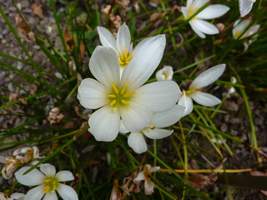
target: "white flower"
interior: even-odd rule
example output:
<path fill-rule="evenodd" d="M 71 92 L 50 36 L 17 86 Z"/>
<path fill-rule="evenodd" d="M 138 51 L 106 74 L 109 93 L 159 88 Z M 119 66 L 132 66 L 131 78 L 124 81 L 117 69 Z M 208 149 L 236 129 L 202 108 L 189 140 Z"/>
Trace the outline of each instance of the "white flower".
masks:
<path fill-rule="evenodd" d="M 255 0 L 239 0 L 239 8 L 241 17 L 243 17 L 249 14 L 253 7 L 253 4 L 257 1 Z"/>
<path fill-rule="evenodd" d="M 202 8 L 210 1 L 208 0 L 187 0 L 187 2 L 186 7 L 182 7 L 181 10 L 186 20 L 189 20 L 189 23 L 191 27 L 194 31 L 199 37 L 204 38 L 206 37 L 205 34 L 210 35 L 218 34 L 219 32 L 218 28 L 214 25 L 206 21 L 207 20 L 214 19 L 223 16 L 230 9 L 227 6 L 219 4 L 210 5 L 205 8 L 201 11 L 199 10 Z"/>
<path fill-rule="evenodd" d="M 165 128 L 170 126 L 174 124 L 178 121 L 179 121 L 182 116 L 184 116 L 184 107 L 179 105 L 175 105 L 174 107 L 169 110 L 163 112 L 155 113 L 149 126 L 140 131 L 136 132 L 132 132 L 128 137 L 128 144 L 135 152 L 139 154 L 143 153 L 147 151 L 147 144 L 145 140 L 145 136 L 151 139 L 161 139 L 170 136 L 173 132 L 173 130 L 165 129 Z"/>
<path fill-rule="evenodd" d="M 21 193 L 13 193 L 12 195 L 11 193 L 10 199 L 7 200 L 24 200 L 25 194 Z"/>
<path fill-rule="evenodd" d="M 165 81 L 150 83 L 142 86 L 150 77 L 160 62 L 162 57 L 166 42 L 164 34 L 148 39 L 137 49 L 132 61 L 123 72 L 120 79 L 119 64 L 115 53 L 112 49 L 105 47 L 97 47 L 93 53 L 90 60 L 89 67 L 92 74 L 97 80 L 89 78 L 83 80 L 78 89 L 78 98 L 82 106 L 89 109 L 98 109 L 89 117 L 89 130 L 97 141 L 113 141 L 117 136 L 122 122 L 127 129 L 131 131 L 139 131 L 148 125 L 152 118 L 152 112 L 159 112 L 167 110 L 174 106 L 179 94 L 177 90 L 178 86 L 174 81 Z"/>
<path fill-rule="evenodd" d="M 99 35 L 100 41 L 103 46 L 112 48 L 116 53 L 117 55 L 120 66 L 121 73 L 128 65 L 133 58 L 135 54 L 135 50 L 133 50 L 133 45 L 132 45 L 130 32 L 128 27 L 124 22 L 123 25 L 121 25 L 115 38 L 109 30 L 103 27 L 99 26 L 97 27 L 97 31 Z M 144 40 L 143 41 L 135 48 L 139 48 Z"/>
<path fill-rule="evenodd" d="M 134 183 L 138 184 L 144 181 L 144 186 L 145 194 L 147 195 L 151 195 L 154 191 L 154 184 L 150 178 L 151 174 L 156 172 L 160 170 L 160 167 L 158 166 L 152 167 L 151 165 L 147 164 L 146 164 L 141 172 L 140 171 L 134 179 Z"/>
<path fill-rule="evenodd" d="M 243 20 L 238 20 L 234 23 L 234 27 L 232 32 L 233 34 L 234 39 L 238 39 L 241 40 L 249 37 L 255 35 L 258 31 L 260 27 L 260 25 L 256 24 L 251 26 L 251 22 L 252 23 L 251 19 L 245 19 Z"/>
<path fill-rule="evenodd" d="M 0 192 L 0 200 L 24 200 L 24 196 L 26 196 L 22 193 L 15 193 L 11 194 L 11 196 L 10 197 L 6 197 L 6 195 L 4 193 Z"/>
<path fill-rule="evenodd" d="M 172 80 L 173 76 L 173 68 L 170 66 L 164 66 L 163 68 L 158 71 L 157 71 L 156 75 L 156 79 L 159 81 L 168 80 Z"/>
<path fill-rule="evenodd" d="M 69 171 L 63 170 L 65 171 L 60 171 L 56 173 L 56 170 L 54 166 L 49 164 L 40 164 L 40 170 L 34 168 L 31 172 L 25 173 L 31 168 L 28 166 L 23 167 L 15 173 L 15 177 L 20 184 L 27 186 L 35 186 L 34 188 L 28 191 L 23 200 L 41 200 L 43 197 L 43 200 L 58 200 L 57 192 L 63 200 L 78 200 L 77 194 L 73 188 L 67 185 L 60 183 L 74 180 L 73 174 Z"/>
<path fill-rule="evenodd" d="M 187 115 L 191 113 L 193 109 L 193 103 L 192 99 L 199 104 L 204 106 L 208 106 L 211 107 L 221 103 L 221 100 L 214 96 L 208 93 L 202 92 L 201 89 L 211 84 L 217 80 L 223 73 L 225 69 L 225 64 L 219 64 L 199 74 L 194 80 L 189 87 L 188 91 L 183 91 L 182 97 L 179 99 L 178 104 L 185 107 L 185 111 L 184 115 Z"/>

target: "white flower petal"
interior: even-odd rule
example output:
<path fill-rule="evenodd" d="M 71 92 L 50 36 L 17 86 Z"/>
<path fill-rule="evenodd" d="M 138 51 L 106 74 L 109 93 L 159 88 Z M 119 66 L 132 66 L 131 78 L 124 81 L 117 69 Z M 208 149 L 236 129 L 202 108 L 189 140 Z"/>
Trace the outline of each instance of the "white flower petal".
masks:
<path fill-rule="evenodd" d="M 204 19 L 214 19 L 222 16 L 227 12 L 228 12 L 230 8 L 228 6 L 217 4 L 213 4 L 215 5 L 211 5 L 207 7 L 199 13 L 197 14 L 197 18 Z"/>
<path fill-rule="evenodd" d="M 260 27 L 260 25 L 254 25 L 250 27 L 245 33 L 242 37 L 242 39 L 245 38 L 249 37 L 253 35 L 258 32 L 258 31 Z"/>
<path fill-rule="evenodd" d="M 137 104 L 134 102 L 132 102 L 127 108 L 121 109 L 121 115 L 123 123 L 127 129 L 133 132 L 138 131 L 144 128 L 150 123 L 152 118 L 152 114 L 150 110 L 148 110 L 145 106 L 138 104 Z"/>
<path fill-rule="evenodd" d="M 21 193 L 14 193 L 10 196 L 11 198 L 11 200 L 23 200 L 25 196 L 25 194 Z"/>
<path fill-rule="evenodd" d="M 210 0 L 194 0 L 193 4 L 191 5 L 195 8 L 199 8 L 198 9 L 206 5 L 209 1 Z"/>
<path fill-rule="evenodd" d="M 43 189 L 43 185 L 39 185 L 41 186 L 38 186 L 28 191 L 24 198 L 24 200 L 41 200 L 44 195 Z"/>
<path fill-rule="evenodd" d="M 15 174 L 15 176 L 18 182 L 23 185 L 30 186 L 35 186 L 41 184 L 44 178 L 45 177 L 43 173 L 36 169 L 31 170 L 29 173 L 25 174 L 23 174 L 31 168 L 32 167 L 26 166 L 18 170 Z"/>
<path fill-rule="evenodd" d="M 184 17 L 185 17 L 186 20 L 188 16 L 188 11 L 187 7 L 181 7 L 181 12 L 182 12 Z"/>
<path fill-rule="evenodd" d="M 131 133 L 128 137 L 128 144 L 135 152 L 139 154 L 143 153 L 147 151 L 147 144 L 143 135 L 144 134 L 138 133 Z"/>
<path fill-rule="evenodd" d="M 150 195 L 154 193 L 154 184 L 151 179 L 149 179 L 144 182 L 144 187 L 145 195 Z"/>
<path fill-rule="evenodd" d="M 59 182 L 63 182 L 72 181 L 74 180 L 74 177 L 72 172 L 65 170 L 61 170 L 63 171 L 59 171 L 56 175 L 57 179 L 58 177 Z"/>
<path fill-rule="evenodd" d="M 190 25 L 193 30 L 199 37 L 204 39 L 205 37 L 206 39 L 206 35 L 200 31 L 196 22 L 196 20 L 193 20 L 189 22 Z"/>
<path fill-rule="evenodd" d="M 113 48 L 115 51 L 116 49 L 116 42 L 114 37 L 111 32 L 107 29 L 103 27 L 99 26 L 97 27 L 97 31 L 99 35 L 100 41 L 103 46 Z"/>
<path fill-rule="evenodd" d="M 190 114 L 193 110 L 193 103 L 191 98 L 185 95 L 181 95 L 183 96 L 179 99 L 178 104 L 179 105 L 183 106 L 185 108 L 184 115 L 184 116 Z"/>
<path fill-rule="evenodd" d="M 221 100 L 214 96 L 210 94 L 198 91 L 199 92 L 196 92 L 191 96 L 194 101 L 195 101 L 199 104 L 204 106 L 208 106 L 211 107 L 221 103 Z"/>
<path fill-rule="evenodd" d="M 219 64 L 206 70 L 198 75 L 193 81 L 190 86 L 190 88 L 202 88 L 207 86 L 211 84 L 217 80 L 223 73 L 225 70 L 226 65 L 224 64 Z"/>
<path fill-rule="evenodd" d="M 168 110 L 163 112 L 159 112 L 154 114 L 152 120 L 152 124 L 153 124 L 158 128 L 163 128 L 168 127 L 176 123 L 184 116 L 185 108 L 184 106 L 179 105 L 175 105 L 174 107 Z"/>
<path fill-rule="evenodd" d="M 187 0 L 186 5 L 187 8 L 191 6 L 194 0 Z"/>
<path fill-rule="evenodd" d="M 163 56 L 164 51 L 166 44 L 166 40 L 165 35 L 157 35 L 159 36 L 152 37 L 145 39 L 138 44 L 134 50 L 133 55 L 133 57 L 131 61 L 127 67 L 123 72 L 122 77 L 122 82 L 123 82 L 129 85 L 129 87 L 136 88 L 137 88 L 145 83 L 153 73 L 159 64 Z"/>
<path fill-rule="evenodd" d="M 239 8 L 241 17 L 243 17 L 250 13 L 251 9 L 252 11 L 253 5 L 255 2 L 255 0 L 239 0 Z"/>
<path fill-rule="evenodd" d="M 130 132 L 126 127 L 123 122 L 123 120 L 121 120 L 120 123 L 120 130 L 119 130 L 121 134 L 125 135 L 126 134 Z"/>
<path fill-rule="evenodd" d="M 133 182 L 135 183 L 139 183 L 144 180 L 145 180 L 144 172 L 142 170 L 141 173 L 140 171 L 134 179 Z"/>
<path fill-rule="evenodd" d="M 90 60 L 89 65 L 90 70 L 94 77 L 107 87 L 111 87 L 109 86 L 114 83 L 118 83 L 120 78 L 119 65 L 116 53 L 111 48 L 98 46 L 94 51 L 92 55 Z"/>
<path fill-rule="evenodd" d="M 96 109 L 106 104 L 106 94 L 105 87 L 100 83 L 95 80 L 90 78 L 83 79 L 78 89 L 78 93 L 77 97 L 79 100 L 81 105 L 86 108 L 91 109 Z"/>
<path fill-rule="evenodd" d="M 99 141 L 109 142 L 114 140 L 117 136 L 119 131 L 120 123 L 120 118 L 119 113 L 114 111 L 110 108 L 106 106 L 105 106 L 94 112 L 89 119 L 89 125 L 90 129 L 89 130 L 98 142 Z"/>
<path fill-rule="evenodd" d="M 151 139 L 161 139 L 165 138 L 169 136 L 173 133 L 173 130 L 169 130 L 165 129 L 153 128 L 155 129 L 146 129 L 144 132 L 145 136 Z"/>
<path fill-rule="evenodd" d="M 41 164 L 40 167 L 41 172 L 42 172 L 47 176 L 55 176 L 56 172 L 56 170 L 55 166 L 51 165 L 52 164 L 44 163 L 46 164 Z"/>
<path fill-rule="evenodd" d="M 219 32 L 218 28 L 214 25 L 206 21 L 199 19 L 194 19 L 193 22 L 195 27 L 197 27 L 198 31 L 206 34 L 211 35 L 218 34 Z"/>
<path fill-rule="evenodd" d="M 176 103 L 178 99 L 181 94 L 179 87 L 176 82 L 172 81 L 161 81 L 159 82 L 155 82 L 147 84 L 139 88 L 136 92 L 136 102 L 143 105 L 149 110 L 153 111 L 154 112 L 159 112 L 164 111 L 173 107 Z"/>
<path fill-rule="evenodd" d="M 73 188 L 69 186 L 64 184 L 60 184 L 57 190 L 57 191 L 62 198 L 64 200 L 78 200 L 78 196 L 76 192 Z"/>
<path fill-rule="evenodd" d="M 120 52 L 129 51 L 131 47 L 131 37 L 130 32 L 128 27 L 124 22 L 122 26 L 121 25 L 118 31 L 116 43 L 118 51 Z"/>
<path fill-rule="evenodd" d="M 44 197 L 43 200 L 58 200 L 58 198 L 56 192 L 49 192 L 51 193 L 47 193 Z"/>
<path fill-rule="evenodd" d="M 233 31 L 233 37 L 236 39 L 240 39 L 242 38 L 238 38 L 243 34 L 242 39 L 244 36 L 243 32 L 244 34 L 244 32 L 248 27 L 251 23 L 251 19 L 246 19 L 244 20 L 239 20 L 235 21 Z"/>

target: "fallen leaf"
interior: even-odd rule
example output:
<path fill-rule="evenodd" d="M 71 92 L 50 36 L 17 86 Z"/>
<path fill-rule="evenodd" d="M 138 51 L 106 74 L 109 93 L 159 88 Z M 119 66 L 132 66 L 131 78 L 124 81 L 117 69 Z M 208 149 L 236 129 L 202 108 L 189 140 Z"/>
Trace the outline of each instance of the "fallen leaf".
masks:
<path fill-rule="evenodd" d="M 83 60 L 85 53 L 85 46 L 83 42 L 81 40 L 80 45 L 80 59 Z"/>
<path fill-rule="evenodd" d="M 27 41 L 35 41 L 34 33 L 31 30 L 31 29 L 24 19 L 23 17 L 22 17 L 18 14 L 16 14 L 15 17 L 15 23 L 18 31 L 24 40 L 25 39 Z"/>
<path fill-rule="evenodd" d="M 206 187 L 215 183 L 217 179 L 217 176 L 215 174 L 211 175 L 194 174 L 193 174 L 189 177 L 189 181 L 190 181 L 192 186 L 196 188 L 201 189 Z"/>
<path fill-rule="evenodd" d="M 69 32 L 70 31 L 66 28 L 64 32 L 64 40 L 67 47 L 67 50 L 70 51 L 74 48 L 74 42 L 73 35 Z"/>
<path fill-rule="evenodd" d="M 41 18 L 45 17 L 44 16 L 43 13 L 42 4 L 38 3 L 33 3 L 31 6 L 31 7 L 33 14 Z"/>

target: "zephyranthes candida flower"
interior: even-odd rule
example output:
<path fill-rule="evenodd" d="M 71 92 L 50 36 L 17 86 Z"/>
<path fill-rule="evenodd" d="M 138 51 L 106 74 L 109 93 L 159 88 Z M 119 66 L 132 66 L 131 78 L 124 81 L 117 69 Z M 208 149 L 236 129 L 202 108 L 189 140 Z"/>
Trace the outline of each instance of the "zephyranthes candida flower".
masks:
<path fill-rule="evenodd" d="M 208 106 L 211 107 L 221 103 L 221 100 L 214 96 L 208 93 L 202 91 L 203 88 L 211 84 L 217 80 L 223 73 L 225 69 L 225 64 L 222 64 L 215 66 L 199 74 L 193 81 L 190 85 L 188 90 L 182 92 L 182 96 L 179 100 L 178 104 L 184 106 L 185 108 L 185 113 L 183 114 L 187 115 L 191 113 L 193 109 L 193 103 L 192 99 L 199 104 L 204 106 Z"/>
<path fill-rule="evenodd" d="M 103 27 L 99 26 L 97 29 L 99 35 L 100 41 L 103 46 L 112 48 L 116 53 L 117 54 L 120 67 L 121 71 L 126 68 L 134 56 L 135 54 L 135 50 L 133 50 L 133 45 L 131 41 L 131 37 L 130 32 L 128 26 L 124 23 L 125 24 L 121 25 L 115 38 L 109 30 Z M 142 43 L 138 44 L 136 48 L 138 48 L 142 47 Z M 153 36 L 152 38 L 149 39 L 153 39 Z"/>
<path fill-rule="evenodd" d="M 255 35 L 258 31 L 260 27 L 260 25 L 259 24 L 251 25 L 252 23 L 251 19 L 246 19 L 242 20 L 238 20 L 234 23 L 233 34 L 234 39 L 238 39 L 241 40 L 249 37 Z"/>
<path fill-rule="evenodd" d="M 147 151 L 147 144 L 145 140 L 145 135 L 147 138 L 154 139 L 162 139 L 169 136 L 173 133 L 173 130 L 167 129 L 166 128 L 174 124 L 178 121 L 179 121 L 182 116 L 184 116 L 185 109 L 184 107 L 179 105 L 175 105 L 174 107 L 169 110 L 162 112 L 156 113 L 154 114 L 150 123 L 146 128 L 137 132 L 132 132 L 128 137 L 128 145 L 137 153 L 143 153 Z"/>
<path fill-rule="evenodd" d="M 241 17 L 243 17 L 249 14 L 253 7 L 253 4 L 257 1 L 255 0 L 239 0 L 239 8 Z"/>
<path fill-rule="evenodd" d="M 41 164 L 40 169 L 34 169 L 26 173 L 30 168 L 30 166 L 23 167 L 15 173 L 15 177 L 20 184 L 31 187 L 34 186 L 34 188 L 28 191 L 23 200 L 58 200 L 57 192 L 63 200 L 78 200 L 77 194 L 73 188 L 67 185 L 62 183 L 63 182 L 73 181 L 75 176 L 69 171 L 63 170 L 65 171 L 60 171 L 56 173 L 56 170 L 54 166 L 49 164 Z"/>
<path fill-rule="evenodd" d="M 210 35 L 218 34 L 219 32 L 218 28 L 214 25 L 206 21 L 207 20 L 214 19 L 223 16 L 230 9 L 227 6 L 219 4 L 210 5 L 205 8 L 201 11 L 200 10 L 210 1 L 208 0 L 187 0 L 187 2 L 186 7 L 182 7 L 182 12 L 186 20 L 189 20 L 189 23 L 191 27 L 194 31 L 199 37 L 204 38 L 206 37 L 205 34 Z"/>
<path fill-rule="evenodd" d="M 136 50 L 135 55 L 132 60 L 122 74 L 120 79 L 120 69 L 116 53 L 111 48 L 98 46 L 93 53 L 89 65 L 90 71 L 97 80 L 89 78 L 83 80 L 78 89 L 78 98 L 82 106 L 89 109 L 99 109 L 90 116 L 89 121 L 90 131 L 97 141 L 113 141 L 118 134 L 122 122 L 129 131 L 138 131 L 146 127 L 151 121 L 153 112 L 159 112 L 167 110 L 174 106 L 178 98 L 178 85 L 172 81 L 166 81 L 150 83 L 142 86 L 149 78 L 153 73 L 160 62 L 164 52 L 166 40 L 164 35 L 160 35 L 144 41 L 141 47 Z"/>

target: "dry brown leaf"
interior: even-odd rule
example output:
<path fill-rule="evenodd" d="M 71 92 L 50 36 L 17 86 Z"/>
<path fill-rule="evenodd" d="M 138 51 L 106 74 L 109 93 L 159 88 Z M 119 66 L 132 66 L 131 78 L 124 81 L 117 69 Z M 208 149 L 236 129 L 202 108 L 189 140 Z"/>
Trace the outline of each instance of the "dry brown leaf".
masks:
<path fill-rule="evenodd" d="M 208 175 L 196 174 L 192 174 L 189 178 L 190 183 L 191 181 L 192 186 L 196 188 L 201 189 L 208 186 L 213 184 L 215 183 L 217 179 L 217 175 L 213 174 L 215 175 Z"/>
<path fill-rule="evenodd" d="M 150 21 L 152 22 L 155 22 L 159 20 L 161 20 L 164 15 L 164 13 L 156 12 L 157 13 L 153 13 L 150 17 Z"/>
<path fill-rule="evenodd" d="M 84 58 L 85 52 L 85 46 L 83 42 L 81 40 L 80 45 L 80 59 L 82 60 Z"/>
<path fill-rule="evenodd" d="M 73 35 L 69 32 L 70 31 L 66 28 L 64 32 L 64 40 L 67 47 L 68 52 L 69 51 L 73 51 L 72 50 L 74 47 L 74 42 Z"/>
<path fill-rule="evenodd" d="M 15 23 L 18 31 L 23 38 L 24 39 L 27 41 L 34 41 L 35 39 L 34 34 L 31 30 L 31 29 L 24 19 L 25 18 L 23 18 L 18 14 L 16 14 L 15 17 Z"/>
<path fill-rule="evenodd" d="M 102 13 L 108 15 L 111 13 L 112 6 L 108 4 L 109 5 L 105 5 L 101 10 Z"/>
<path fill-rule="evenodd" d="M 127 8 L 129 6 L 130 2 L 130 0 L 116 0 L 115 2 L 120 5 L 124 8 Z"/>
<path fill-rule="evenodd" d="M 31 6 L 31 7 L 33 14 L 41 18 L 45 17 L 44 16 L 43 13 L 42 4 L 38 3 L 33 3 Z"/>

